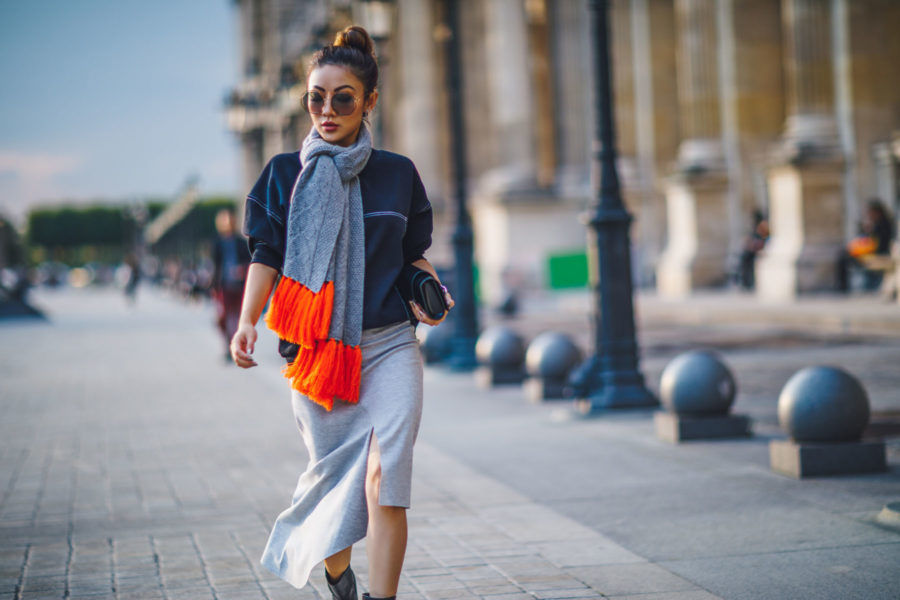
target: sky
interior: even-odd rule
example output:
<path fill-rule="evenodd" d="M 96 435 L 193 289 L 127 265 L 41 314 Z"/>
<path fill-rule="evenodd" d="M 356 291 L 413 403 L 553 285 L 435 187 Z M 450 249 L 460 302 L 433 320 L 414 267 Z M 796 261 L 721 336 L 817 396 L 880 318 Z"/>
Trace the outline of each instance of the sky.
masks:
<path fill-rule="evenodd" d="M 227 90 L 237 82 L 237 45 L 235 9 L 231 0 L 0 0 L 0 214 L 20 222 L 32 204 L 58 204 L 64 201 L 118 201 L 146 197 L 174 198 L 190 175 L 198 175 L 201 194 L 240 194 L 237 138 L 226 129 L 222 102 Z"/>

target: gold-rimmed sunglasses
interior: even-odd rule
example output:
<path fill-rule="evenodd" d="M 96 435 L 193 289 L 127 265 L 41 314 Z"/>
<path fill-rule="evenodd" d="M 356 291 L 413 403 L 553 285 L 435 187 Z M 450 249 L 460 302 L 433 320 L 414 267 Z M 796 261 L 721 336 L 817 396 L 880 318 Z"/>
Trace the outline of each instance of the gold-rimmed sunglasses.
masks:
<path fill-rule="evenodd" d="M 358 100 L 356 96 L 347 92 L 339 92 L 331 95 L 330 99 L 331 107 L 335 114 L 342 116 L 347 116 L 353 113 L 357 109 Z M 316 115 L 322 114 L 327 100 L 326 96 L 320 92 L 313 90 L 305 93 L 302 98 L 302 103 L 304 108 L 308 113 Z"/>

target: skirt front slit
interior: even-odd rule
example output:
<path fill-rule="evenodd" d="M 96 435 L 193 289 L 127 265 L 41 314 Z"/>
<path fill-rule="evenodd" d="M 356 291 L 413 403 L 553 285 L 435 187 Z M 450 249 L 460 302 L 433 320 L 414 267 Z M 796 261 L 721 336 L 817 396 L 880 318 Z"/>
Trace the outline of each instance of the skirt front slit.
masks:
<path fill-rule="evenodd" d="M 422 409 L 422 361 L 413 327 L 406 322 L 364 331 L 361 339 L 362 367 L 359 404 L 336 401 L 330 412 L 297 392 L 292 393 L 293 413 L 310 457 L 307 467 L 299 479 L 290 506 L 277 517 L 261 560 L 262 565 L 298 589 L 305 585 L 313 568 L 324 559 L 364 538 L 368 524 L 365 485 L 368 456 L 373 434 L 377 437 L 381 458 L 381 481 L 379 505 L 410 507 L 413 447 L 418 431 Z"/>

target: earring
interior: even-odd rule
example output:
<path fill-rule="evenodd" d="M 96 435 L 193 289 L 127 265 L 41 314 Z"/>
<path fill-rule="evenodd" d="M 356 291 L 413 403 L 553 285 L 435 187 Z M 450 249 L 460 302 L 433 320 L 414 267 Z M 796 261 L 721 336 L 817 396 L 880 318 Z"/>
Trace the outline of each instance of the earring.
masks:
<path fill-rule="evenodd" d="M 367 111 L 364 111 L 362 115 L 364 118 L 367 117 L 368 113 Z"/>

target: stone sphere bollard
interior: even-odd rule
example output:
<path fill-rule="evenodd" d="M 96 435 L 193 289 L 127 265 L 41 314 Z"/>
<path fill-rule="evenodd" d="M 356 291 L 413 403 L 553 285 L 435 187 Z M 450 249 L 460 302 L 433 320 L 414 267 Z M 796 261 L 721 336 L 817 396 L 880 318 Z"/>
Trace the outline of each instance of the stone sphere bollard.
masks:
<path fill-rule="evenodd" d="M 793 375 L 784 386 L 778 400 L 778 418 L 780 424 L 790 436 L 791 440 L 773 440 L 770 444 L 770 465 L 773 470 L 782 474 L 798 478 L 814 476 L 839 475 L 882 472 L 887 470 L 887 455 L 885 442 L 881 440 L 863 440 L 862 436 L 870 418 L 869 400 L 866 391 L 856 378 L 839 368 L 827 366 L 816 366 L 801 370 Z"/>
<path fill-rule="evenodd" d="M 778 415 L 779 423 L 795 442 L 852 442 L 859 441 L 869 421 L 870 411 L 867 393 L 859 381 L 848 373 L 838 368 L 826 366 L 817 366 L 804 369 L 793 375 L 784 386 L 778 400 Z"/>
<path fill-rule="evenodd" d="M 677 356 L 665 368 L 660 379 L 660 400 L 666 410 L 657 412 L 654 416 L 654 420 L 657 437 L 666 441 L 676 443 L 689 440 L 745 437 L 751 435 L 751 423 L 749 417 L 728 414 L 736 396 L 736 384 L 732 373 L 719 356 L 710 351 L 691 351 Z"/>
<path fill-rule="evenodd" d="M 526 386 L 527 396 L 533 401 L 539 401 L 552 398 L 563 398 L 568 377 L 571 372 L 582 360 L 582 353 L 570 336 L 559 332 L 546 332 L 537 336 L 528 346 L 525 357 L 526 371 L 529 377 Z"/>
<path fill-rule="evenodd" d="M 510 328 L 503 326 L 494 326 L 485 330 L 479 337 L 476 343 L 475 350 L 476 357 L 480 365 L 476 376 L 480 384 L 488 387 L 501 384 L 520 384 L 524 378 L 525 343 L 520 335 Z"/>
<path fill-rule="evenodd" d="M 424 360 L 428 364 L 438 363 L 444 361 L 451 353 L 452 328 L 445 323 L 435 327 L 427 326 L 420 326 L 416 328 L 416 334 Z"/>
<path fill-rule="evenodd" d="M 660 380 L 660 399 L 663 405 L 669 412 L 681 415 L 724 415 L 728 413 L 733 403 L 736 393 L 735 380 L 730 370 L 718 356 L 709 351 L 691 351 L 678 356 L 665 367 Z"/>

